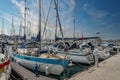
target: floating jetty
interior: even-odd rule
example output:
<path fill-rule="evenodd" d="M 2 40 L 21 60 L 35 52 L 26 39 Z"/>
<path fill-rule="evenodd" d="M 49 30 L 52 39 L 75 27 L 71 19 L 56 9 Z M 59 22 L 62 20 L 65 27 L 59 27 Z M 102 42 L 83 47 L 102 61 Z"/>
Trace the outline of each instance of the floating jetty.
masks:
<path fill-rule="evenodd" d="M 87 70 L 76 74 L 72 76 L 69 80 L 120 80 L 120 53 L 117 54 L 106 60 L 100 63 L 99 62 L 99 67 L 92 67 Z"/>
<path fill-rule="evenodd" d="M 11 67 L 13 70 L 14 71 L 23 79 L 21 80 L 54 80 L 56 79 L 49 78 L 45 76 L 39 75 L 39 77 L 35 77 L 37 76 L 32 72 L 29 70 L 28 70 L 17 63 L 11 62 Z"/>

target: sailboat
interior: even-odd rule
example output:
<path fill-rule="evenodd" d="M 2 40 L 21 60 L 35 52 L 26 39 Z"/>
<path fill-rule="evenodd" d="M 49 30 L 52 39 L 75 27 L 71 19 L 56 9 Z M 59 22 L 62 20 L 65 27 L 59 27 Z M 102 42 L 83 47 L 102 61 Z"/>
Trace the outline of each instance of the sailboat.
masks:
<path fill-rule="evenodd" d="M 97 47 L 95 50 L 99 60 L 104 60 L 110 57 L 110 54 L 109 50 L 105 49 L 104 49 L 101 47 Z"/>
<path fill-rule="evenodd" d="M 101 40 L 99 37 L 98 40 L 95 42 L 92 43 L 95 45 L 95 49 L 94 50 L 97 55 L 99 60 L 103 60 L 109 58 L 110 56 L 111 55 L 109 51 L 111 50 L 106 46 L 105 46 L 100 42 Z M 100 40 L 99 41 L 99 39 L 100 39 Z M 99 44 L 100 44 L 100 45 L 99 46 Z"/>
<path fill-rule="evenodd" d="M 84 50 L 77 47 L 80 45 L 76 43 L 75 42 L 71 44 L 70 45 L 67 41 L 67 44 L 65 44 L 57 43 L 60 45 L 54 46 L 52 48 L 54 53 L 55 51 L 56 55 L 67 57 L 69 59 L 73 62 L 77 63 L 90 64 L 94 63 L 94 58 L 92 52 L 88 51 L 88 49 L 86 50 L 85 48 Z M 74 34 L 72 39 L 75 40 L 76 39 L 75 36 L 75 15 L 74 18 Z M 58 40 L 62 40 L 62 38 L 58 38 L 55 34 L 55 39 Z M 67 46 L 67 50 L 65 50 L 65 46 Z M 75 46 L 74 47 L 74 48 L 71 47 Z M 65 37 L 64 39 L 66 39 Z M 68 37 L 67 39 L 69 39 Z M 69 49 L 68 47 L 69 45 Z M 76 6 L 75 7 L 76 9 Z M 75 45 L 76 44 L 78 45 Z"/>
<path fill-rule="evenodd" d="M 65 57 L 59 56 L 58 56 L 51 54 L 48 52 L 44 54 L 40 53 L 39 52 L 38 50 L 34 51 L 32 50 L 31 54 L 32 53 L 36 54 L 34 55 L 28 55 L 24 53 L 22 54 L 16 51 L 17 52 L 12 53 L 12 58 L 17 62 L 27 68 L 32 69 L 30 70 L 35 70 L 36 65 L 38 68 L 37 70 L 41 72 L 46 72 L 44 73 L 49 74 L 60 75 L 64 70 L 66 66 L 67 68 L 68 63 L 69 65 L 69 60 L 65 59 L 63 58 Z M 40 35 L 38 36 L 40 37 L 39 48 L 37 49 L 41 50 L 41 9 L 39 9 L 39 31 Z M 39 0 L 39 8 L 41 8 L 41 0 Z"/>
<path fill-rule="evenodd" d="M 57 54 L 55 55 L 64 56 L 65 56 L 73 62 L 76 63 L 89 64 L 93 64 L 94 62 L 94 57 L 90 49 L 88 48 L 82 49 L 78 48 L 78 46 L 75 42 L 73 43 L 72 43 L 70 47 L 69 46 L 68 50 L 64 50 L 66 49 L 62 48 L 62 45 L 60 44 L 56 46 L 52 47 L 53 51 Z M 69 44 L 68 42 L 66 45 Z"/>
<path fill-rule="evenodd" d="M 10 76 L 11 69 L 10 65 L 10 61 L 9 57 L 6 53 L 6 52 L 5 48 L 3 52 L 3 48 L 4 48 L 2 44 L 0 44 L 0 80 L 8 80 Z"/>

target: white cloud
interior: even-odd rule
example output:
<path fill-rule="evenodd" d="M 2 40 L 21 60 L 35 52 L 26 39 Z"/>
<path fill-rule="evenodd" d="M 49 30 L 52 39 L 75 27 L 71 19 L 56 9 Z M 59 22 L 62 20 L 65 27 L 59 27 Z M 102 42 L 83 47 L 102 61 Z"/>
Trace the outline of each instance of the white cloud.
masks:
<path fill-rule="evenodd" d="M 94 19 L 98 21 L 100 20 L 100 21 L 104 19 L 108 14 L 108 12 L 101 10 L 96 9 L 96 8 L 91 5 L 87 3 L 86 2 L 83 6 L 84 11 Z"/>
<path fill-rule="evenodd" d="M 62 28 L 66 27 L 64 28 L 67 30 L 63 30 L 68 32 L 66 34 L 65 36 L 72 36 L 73 34 L 73 14 L 74 4 L 74 0 L 69 0 L 69 2 L 66 0 L 63 0 L 59 1 L 59 10 L 60 16 L 62 27 Z M 31 30 L 35 35 L 38 31 L 38 3 L 37 1 L 39 0 L 31 0 L 30 2 L 29 0 L 27 6 L 29 7 L 30 11 L 28 12 L 30 16 L 27 15 L 27 20 L 30 21 L 31 21 L 32 25 Z M 55 29 L 55 16 L 56 18 L 54 7 L 54 2 L 52 2 L 52 6 L 48 21 L 49 21 L 49 24 L 48 24 L 46 29 L 49 31 L 51 31 L 52 36 L 54 37 Z M 42 13 L 42 32 L 43 30 L 44 24 L 44 20 L 45 20 L 47 15 L 49 6 L 50 4 L 50 0 L 41 0 L 43 1 L 42 4 L 43 2 L 42 6 L 43 10 L 41 11 L 44 11 L 44 16 L 43 15 Z M 23 0 L 19 1 L 21 0 L 12 0 L 12 3 L 17 6 L 17 8 L 21 11 L 19 12 L 24 13 L 24 4 Z M 66 31 L 68 30 L 70 31 Z M 45 16 L 45 19 L 44 17 Z"/>
<path fill-rule="evenodd" d="M 24 10 L 24 2 L 25 1 L 21 0 L 19 3 L 18 0 L 11 0 L 11 2 L 17 6 L 20 11 L 20 12 L 23 16 Z"/>
<path fill-rule="evenodd" d="M 14 34 L 18 34 L 19 30 L 19 26 L 21 18 L 15 16 L 11 14 L 5 13 L 7 12 L 0 11 L 0 14 L 4 20 L 4 30 L 5 34 L 11 35 L 9 34 L 11 34 L 12 22 L 12 16 L 14 19 L 14 28 L 16 33 Z M 2 24 L 2 23 L 1 22 L 1 24 Z M 2 27 L 1 26 L 1 28 L 2 28 Z"/>

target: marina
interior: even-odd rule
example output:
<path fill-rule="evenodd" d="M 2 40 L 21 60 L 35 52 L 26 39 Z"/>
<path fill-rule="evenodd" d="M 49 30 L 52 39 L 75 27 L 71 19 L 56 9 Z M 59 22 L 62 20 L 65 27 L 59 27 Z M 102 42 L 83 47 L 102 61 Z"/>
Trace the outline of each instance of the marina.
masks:
<path fill-rule="evenodd" d="M 120 51 L 120 36 L 119 32 L 120 28 L 120 14 L 119 5 L 120 1 L 110 0 L 109 2 L 104 0 L 46 0 L 7 0 L 9 1 L 4 0 L 0 0 L 0 32 L 1 30 L 0 37 L 0 80 L 120 80 Z"/>

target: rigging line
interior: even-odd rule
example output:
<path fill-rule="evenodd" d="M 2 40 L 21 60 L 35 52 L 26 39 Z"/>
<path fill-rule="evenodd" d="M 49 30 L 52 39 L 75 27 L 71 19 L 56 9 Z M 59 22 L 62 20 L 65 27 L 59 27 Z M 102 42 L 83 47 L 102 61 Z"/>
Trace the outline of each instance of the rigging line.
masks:
<path fill-rule="evenodd" d="M 58 31 L 57 33 L 58 26 L 57 28 L 58 25 L 56 24 L 58 23 L 57 18 L 57 13 L 56 16 L 56 23 L 55 28 L 56 26 L 55 31 L 55 41 L 56 39 Z M 58 6 L 58 0 L 56 2 L 57 4 L 57 8 Z"/>
<path fill-rule="evenodd" d="M 19 36 L 21 36 L 22 30 L 22 19 L 20 22 L 19 34 Z"/>
<path fill-rule="evenodd" d="M 62 39 L 64 46 L 66 46 L 65 43 L 64 36 L 61 23 L 59 14 L 58 9 L 57 3 L 56 0 L 54 0 L 55 7 L 56 11 L 57 18 L 60 30 L 60 31 L 62 38 Z"/>
<path fill-rule="evenodd" d="M 58 9 L 58 5 L 57 7 L 58 3 L 57 2 L 58 0 L 57 1 L 55 0 L 54 1 L 56 12 L 57 18 L 60 30 L 62 36 L 62 40 L 65 48 L 66 48 L 66 46 L 63 33 L 62 27 L 60 19 Z M 63 61 L 62 61 L 64 65 L 64 60 L 65 59 L 62 59 Z M 65 73 L 65 71 L 63 71 L 63 76 Z M 66 53 L 65 58 L 67 55 Z M 65 70 L 65 67 L 64 68 Z"/>
<path fill-rule="evenodd" d="M 15 35 L 15 31 L 14 22 L 14 17 L 12 15 L 12 19 L 11 30 L 11 36 Z"/>
<path fill-rule="evenodd" d="M 43 34 L 42 36 L 43 38 L 45 33 L 48 20 L 48 19 L 50 12 L 52 5 L 52 0 L 50 2 L 50 4 L 47 16 L 44 27 Z"/>
<path fill-rule="evenodd" d="M 43 19 L 44 25 L 45 23 L 45 16 L 43 6 L 42 7 Z M 43 3 L 43 1 L 40 2 L 42 3 L 41 6 Z"/>
<path fill-rule="evenodd" d="M 1 34 L 5 34 L 4 31 L 4 18 L 2 16 L 2 25 Z"/>

